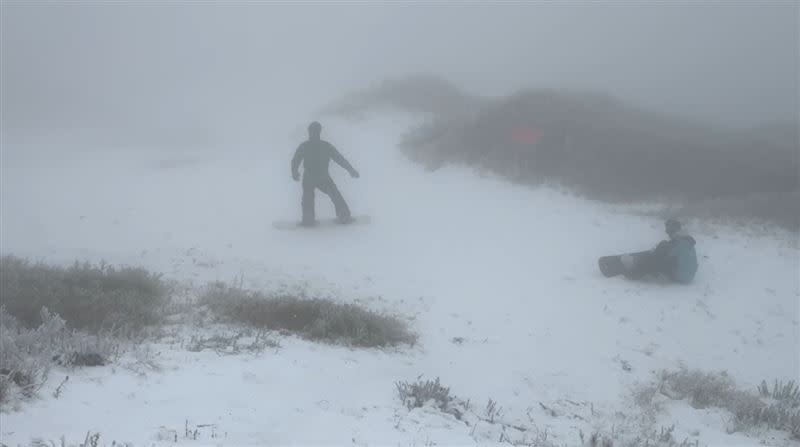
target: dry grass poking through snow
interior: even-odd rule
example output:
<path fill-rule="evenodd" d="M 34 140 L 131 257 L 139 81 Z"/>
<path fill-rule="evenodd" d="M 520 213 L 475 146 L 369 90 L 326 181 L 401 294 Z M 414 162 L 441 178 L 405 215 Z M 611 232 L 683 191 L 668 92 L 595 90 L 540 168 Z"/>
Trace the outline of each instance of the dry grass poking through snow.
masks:
<path fill-rule="evenodd" d="M 530 407 L 525 413 L 525 417 L 507 415 L 504 408 L 490 398 L 485 407 L 473 406 L 470 400 L 465 401 L 452 394 L 449 387 L 442 386 L 438 377 L 434 380 L 422 380 L 420 376 L 414 382 L 400 381 L 395 383 L 397 396 L 409 411 L 428 408 L 452 416 L 469 428 L 471 437 L 480 444 L 485 443 L 532 447 L 557 447 L 568 446 L 599 447 L 697 447 L 699 442 L 686 439 L 680 440 L 675 437 L 675 426 L 656 426 L 654 417 L 640 414 L 626 415 L 618 411 L 614 417 L 615 424 L 608 429 L 597 430 L 598 426 L 605 427 L 610 421 L 601 413 L 595 413 L 594 407 L 587 402 L 580 404 L 573 402 L 568 411 L 556 411 L 540 402 L 539 406 L 547 416 L 541 416 Z M 578 430 L 577 437 L 559 438 L 551 435 L 546 424 L 543 429 L 538 417 L 553 418 L 562 417 Z M 587 435 L 580 429 L 581 425 L 595 429 Z M 582 407 L 584 411 L 576 410 Z"/>
<path fill-rule="evenodd" d="M 660 393 L 672 399 L 684 399 L 695 409 L 716 408 L 727 410 L 731 415 L 728 432 L 746 431 L 761 427 L 784 431 L 795 439 L 800 440 L 800 395 L 794 382 L 783 383 L 776 381 L 771 390 L 764 381 L 759 388 L 759 393 L 738 388 L 732 378 L 725 373 L 714 373 L 682 368 L 676 371 L 661 371 L 657 383 L 639 390 L 636 395 L 637 403 L 644 408 L 651 407 L 655 394 Z"/>
<path fill-rule="evenodd" d="M 381 314 L 352 304 L 338 303 L 331 300 L 283 293 L 250 291 L 235 287 L 230 287 L 222 283 L 217 283 L 208 287 L 199 302 L 207 307 L 218 316 L 236 323 L 242 323 L 256 328 L 287 331 L 311 340 L 345 344 L 362 347 L 385 347 L 406 344 L 414 345 L 417 336 L 411 332 L 405 322 L 393 316 Z"/>
<path fill-rule="evenodd" d="M 452 414 L 460 419 L 462 411 L 458 408 L 461 404 L 455 396 L 451 395 L 449 387 L 442 386 L 438 377 L 434 380 L 418 380 L 414 382 L 400 381 L 395 384 L 399 398 L 408 409 L 420 408 L 429 403 L 431 403 L 442 412 Z"/>
<path fill-rule="evenodd" d="M 76 263 L 68 268 L 31 262 L 8 254 L 0 259 L 0 291 L 6 311 L 27 328 L 34 328 L 42 323 L 41 314 L 42 308 L 46 308 L 62 317 L 69 327 L 94 332 L 104 329 L 117 328 L 137 329 L 159 322 L 163 307 L 168 301 L 168 288 L 159 275 L 140 268 L 125 267 L 117 268 L 103 264 L 97 265 Z"/>

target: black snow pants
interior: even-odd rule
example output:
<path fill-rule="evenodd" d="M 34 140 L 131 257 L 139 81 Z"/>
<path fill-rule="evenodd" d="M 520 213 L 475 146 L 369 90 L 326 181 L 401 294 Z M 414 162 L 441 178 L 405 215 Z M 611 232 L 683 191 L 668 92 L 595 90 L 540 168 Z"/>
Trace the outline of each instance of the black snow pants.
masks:
<path fill-rule="evenodd" d="M 674 262 L 668 256 L 670 245 L 669 241 L 661 241 L 654 251 L 643 253 L 637 257 L 633 269 L 625 275 L 628 279 L 640 279 L 645 276 L 664 274 L 671 277 L 675 269 Z"/>
<path fill-rule="evenodd" d="M 309 226 L 315 222 L 315 191 L 319 190 L 330 197 L 335 207 L 335 211 L 338 219 L 345 221 L 351 219 L 351 212 L 348 206 L 340 192 L 330 176 L 320 179 L 303 178 L 303 193 L 301 202 L 302 208 L 302 223 Z"/>

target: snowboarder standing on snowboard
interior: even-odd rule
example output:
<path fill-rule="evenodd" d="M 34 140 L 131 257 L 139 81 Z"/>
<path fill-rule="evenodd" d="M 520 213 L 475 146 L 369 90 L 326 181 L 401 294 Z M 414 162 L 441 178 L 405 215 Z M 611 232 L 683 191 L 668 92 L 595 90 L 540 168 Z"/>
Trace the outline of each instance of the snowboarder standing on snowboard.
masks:
<path fill-rule="evenodd" d="M 330 161 L 334 161 L 350 173 L 353 178 L 358 178 L 359 174 L 331 143 L 320 139 L 322 127 L 320 123 L 315 121 L 308 126 L 309 139 L 300 144 L 293 157 L 291 163 L 292 176 L 295 181 L 300 181 L 299 166 L 303 163 L 302 185 L 303 189 L 302 202 L 302 225 L 310 226 L 315 224 L 315 193 L 317 189 L 329 196 L 334 204 L 338 222 L 347 223 L 352 219 L 350 209 L 333 181 L 328 170 Z"/>
<path fill-rule="evenodd" d="M 695 249 L 696 241 L 692 237 L 682 230 L 681 224 L 676 220 L 670 219 L 665 222 L 665 230 L 670 239 L 661 242 L 641 260 L 637 262 L 632 272 L 627 275 L 631 280 L 647 275 L 662 274 L 674 281 L 685 284 L 689 283 L 694 279 L 698 266 Z"/>

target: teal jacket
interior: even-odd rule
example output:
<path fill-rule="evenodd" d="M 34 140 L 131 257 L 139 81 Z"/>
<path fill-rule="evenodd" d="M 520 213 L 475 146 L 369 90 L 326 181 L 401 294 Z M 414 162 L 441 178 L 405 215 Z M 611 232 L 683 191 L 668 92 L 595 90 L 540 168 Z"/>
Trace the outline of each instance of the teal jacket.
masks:
<path fill-rule="evenodd" d="M 698 263 L 695 249 L 696 241 L 689 235 L 681 234 L 675 236 L 669 243 L 669 247 L 667 253 L 668 258 L 672 267 L 671 275 L 673 280 L 686 284 L 691 282 L 694 278 L 698 268 Z"/>

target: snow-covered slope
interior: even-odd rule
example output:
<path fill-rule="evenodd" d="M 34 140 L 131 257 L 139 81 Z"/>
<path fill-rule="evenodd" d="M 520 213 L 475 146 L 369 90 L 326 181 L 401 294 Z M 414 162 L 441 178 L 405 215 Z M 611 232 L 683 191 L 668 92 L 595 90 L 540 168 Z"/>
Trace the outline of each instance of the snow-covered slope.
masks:
<path fill-rule="evenodd" d="M 59 400 L 49 393 L 67 372 L 55 370 L 40 399 L 2 416 L 2 442 L 12 446 L 34 438 L 82 440 L 87 430 L 100 432 L 105 442 L 168 443 L 173 429 L 183 443 L 186 426 L 200 427 L 197 443 L 250 444 L 460 444 L 499 440 L 492 427 L 474 429 L 430 409 L 407 411 L 395 395 L 395 381 L 438 377 L 455 394 L 481 407 L 491 398 L 504 408 L 504 420 L 535 428 L 557 444 L 574 445 L 601 422 L 613 423 L 615 411 L 629 411 L 628 391 L 634 383 L 650 380 L 654 370 L 679 366 L 729 372 L 741 385 L 753 388 L 762 380 L 799 378 L 799 256 L 797 236 L 784 233 L 761 234 L 698 223 L 690 227 L 697 240 L 701 266 L 694 284 L 681 286 L 603 278 L 596 269 L 597 256 L 651 247 L 663 237 L 661 221 L 612 211 L 611 207 L 549 190 L 519 187 L 457 167 L 429 173 L 406 161 L 393 145 L 406 122 L 397 118 L 356 124 L 328 122 L 323 135 L 337 145 L 363 175 L 356 181 L 334 166 L 335 177 L 355 214 L 371 214 L 371 225 L 299 231 L 274 231 L 270 222 L 298 218 L 300 190 L 289 175 L 289 158 L 303 131 L 255 147 L 189 152 L 148 148 L 124 153 L 100 148 L 6 147 L 2 157 L 2 252 L 62 263 L 79 259 L 141 265 L 195 285 L 243 276 L 246 287 L 265 288 L 296 281 L 345 301 L 359 300 L 374 308 L 410 316 L 421 344 L 403 351 L 353 350 L 286 338 L 279 350 L 254 357 L 194 353 L 170 344 L 156 346 L 162 370 L 138 374 L 120 366 L 75 371 Z M 676 438 L 700 439 L 701 444 L 755 445 L 758 439 L 725 434 L 723 416 L 682 405 L 664 423 L 677 423 Z M 319 194 L 318 216 L 332 215 L 332 205 Z M 555 417 L 542 409 L 541 403 L 561 414 Z"/>

